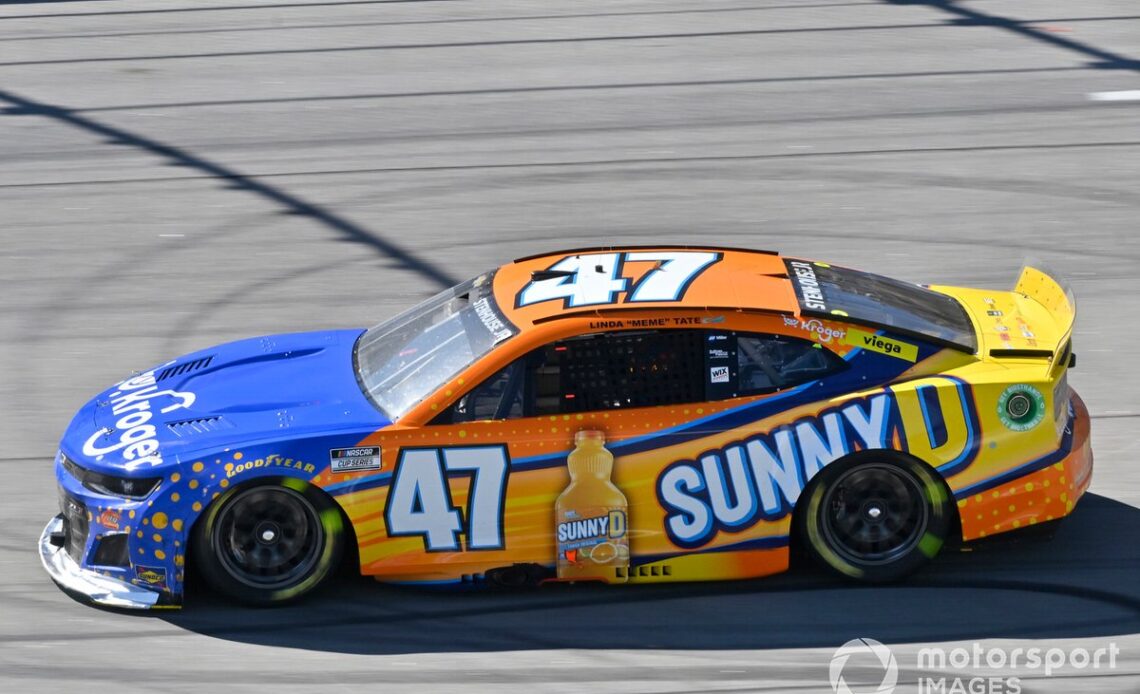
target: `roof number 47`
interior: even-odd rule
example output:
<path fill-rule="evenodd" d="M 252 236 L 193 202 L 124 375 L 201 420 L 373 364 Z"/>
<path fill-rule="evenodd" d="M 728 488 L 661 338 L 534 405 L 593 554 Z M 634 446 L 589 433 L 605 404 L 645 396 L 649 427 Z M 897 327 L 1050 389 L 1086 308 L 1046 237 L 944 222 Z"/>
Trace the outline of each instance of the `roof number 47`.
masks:
<path fill-rule="evenodd" d="M 649 251 L 570 256 L 562 259 L 525 286 L 516 298 L 516 306 L 521 307 L 561 298 L 564 308 L 615 303 L 617 294 L 626 291 L 625 303 L 679 301 L 692 282 L 708 267 L 720 260 L 722 254 L 714 252 Z M 624 263 L 652 262 L 657 264 L 629 288 L 630 279 L 622 276 Z"/>

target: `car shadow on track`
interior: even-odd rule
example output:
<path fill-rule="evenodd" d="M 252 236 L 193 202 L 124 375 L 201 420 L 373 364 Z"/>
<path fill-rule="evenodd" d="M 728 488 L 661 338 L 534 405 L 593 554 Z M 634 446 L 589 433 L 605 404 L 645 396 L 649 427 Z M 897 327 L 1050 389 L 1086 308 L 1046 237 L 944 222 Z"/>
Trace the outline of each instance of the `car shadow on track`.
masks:
<path fill-rule="evenodd" d="M 1006 536 L 960 551 L 951 550 L 906 583 L 872 587 L 856 586 L 805 568 L 763 580 L 695 584 L 630 586 L 558 585 L 522 592 L 474 591 L 462 592 L 388 586 L 358 577 L 343 577 L 318 595 L 298 605 L 273 609 L 249 609 L 224 602 L 193 585 L 184 611 L 154 615 L 181 628 L 227 640 L 311 650 L 365 654 L 480 652 L 537 649 L 745 649 L 832 646 L 848 638 L 867 636 L 896 643 L 998 638 L 1076 638 L 1140 632 L 1140 510 L 1090 493 L 1073 516 L 1044 530 Z"/>

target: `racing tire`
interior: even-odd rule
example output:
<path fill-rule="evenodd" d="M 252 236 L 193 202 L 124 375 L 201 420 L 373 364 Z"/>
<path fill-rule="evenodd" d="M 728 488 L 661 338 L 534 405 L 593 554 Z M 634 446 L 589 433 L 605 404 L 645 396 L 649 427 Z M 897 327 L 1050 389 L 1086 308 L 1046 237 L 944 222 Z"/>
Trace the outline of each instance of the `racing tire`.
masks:
<path fill-rule="evenodd" d="M 285 478 L 233 488 L 214 502 L 195 526 L 190 548 L 195 567 L 210 586 L 223 595 L 243 603 L 262 606 L 279 605 L 299 599 L 321 585 L 339 566 L 345 543 L 344 521 L 339 509 L 319 490 L 299 480 Z"/>
<path fill-rule="evenodd" d="M 882 451 L 867 451 L 855 454 L 824 468 L 809 487 L 795 517 L 795 530 L 803 548 L 819 563 L 839 575 L 867 583 L 884 583 L 898 580 L 910 574 L 938 554 L 954 526 L 955 510 L 942 480 L 926 465 L 905 455 Z"/>

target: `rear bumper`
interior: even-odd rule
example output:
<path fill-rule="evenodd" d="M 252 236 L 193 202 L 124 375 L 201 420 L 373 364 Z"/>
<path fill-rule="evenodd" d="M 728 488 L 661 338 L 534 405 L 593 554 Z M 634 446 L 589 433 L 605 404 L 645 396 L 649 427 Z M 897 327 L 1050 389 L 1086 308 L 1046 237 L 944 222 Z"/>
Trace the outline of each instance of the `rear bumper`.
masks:
<path fill-rule="evenodd" d="M 1025 473 L 986 488 L 957 494 L 957 501 L 964 540 L 968 541 L 1060 519 L 1070 514 L 1091 483 L 1093 460 L 1091 446 L 1089 413 L 1081 398 L 1074 392 L 1070 400 L 1072 412 L 1062 440 L 1062 446 L 1054 453 L 1027 466 Z"/>
<path fill-rule="evenodd" d="M 54 581 L 64 589 L 94 603 L 110 607 L 133 609 L 148 609 L 158 606 L 162 594 L 80 567 L 64 548 L 55 546 L 52 542 L 52 535 L 62 533 L 64 526 L 64 518 L 62 514 L 52 519 L 44 529 L 39 542 L 40 557 L 44 567 Z"/>

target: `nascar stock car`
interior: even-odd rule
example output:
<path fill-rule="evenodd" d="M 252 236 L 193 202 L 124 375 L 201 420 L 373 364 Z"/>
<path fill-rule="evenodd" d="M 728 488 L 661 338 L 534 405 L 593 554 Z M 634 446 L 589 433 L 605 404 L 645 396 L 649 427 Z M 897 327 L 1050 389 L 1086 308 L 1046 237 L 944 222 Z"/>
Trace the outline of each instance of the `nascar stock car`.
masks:
<path fill-rule="evenodd" d="M 55 462 L 61 510 L 39 540 L 43 564 L 59 585 L 96 603 L 133 609 L 181 605 L 188 564 L 219 592 L 246 603 L 271 604 L 295 599 L 323 583 L 344 555 L 356 559 L 362 573 L 389 582 L 480 586 L 569 581 L 632 583 L 752 578 L 784 571 L 794 547 L 846 577 L 873 582 L 899 579 L 936 555 L 947 540 L 972 540 L 1065 517 L 1089 485 L 1092 466 L 1087 409 L 1067 383 L 1075 309 L 1069 292 L 1044 272 L 1027 266 L 1012 291 L 918 285 L 771 252 L 713 247 L 657 246 L 581 249 L 520 259 L 454 287 L 369 330 L 345 330 L 260 337 L 204 349 L 131 376 L 83 405 L 65 432 Z"/>

